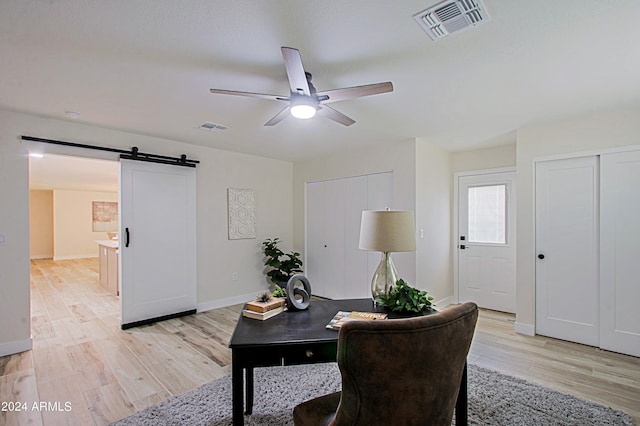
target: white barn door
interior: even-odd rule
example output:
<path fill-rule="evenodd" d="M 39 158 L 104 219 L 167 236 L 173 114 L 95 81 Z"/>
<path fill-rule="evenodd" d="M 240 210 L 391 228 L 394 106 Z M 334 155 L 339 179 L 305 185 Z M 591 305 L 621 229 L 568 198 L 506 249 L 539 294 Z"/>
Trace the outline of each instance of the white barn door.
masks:
<path fill-rule="evenodd" d="M 196 170 L 193 168 L 121 159 L 120 164 L 120 249 L 121 321 L 122 329 L 157 320 L 195 312 L 197 284 L 196 275 Z"/>
<path fill-rule="evenodd" d="M 601 240 L 600 297 L 601 301 L 600 314 L 601 325 L 600 346 L 605 349 L 640 357 L 640 311 L 637 304 L 640 299 L 640 278 L 637 265 L 640 259 L 640 223 L 639 219 L 640 203 L 640 151 L 601 155 Z"/>

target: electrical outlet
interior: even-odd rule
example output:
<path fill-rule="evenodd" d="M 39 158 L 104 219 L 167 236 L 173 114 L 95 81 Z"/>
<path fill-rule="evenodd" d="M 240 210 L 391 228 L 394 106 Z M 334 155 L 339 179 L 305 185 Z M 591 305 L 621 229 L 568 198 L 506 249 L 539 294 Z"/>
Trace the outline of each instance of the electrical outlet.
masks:
<path fill-rule="evenodd" d="M 233 272 L 232 275 L 232 281 L 237 281 L 238 279 L 238 274 L 237 272 Z"/>

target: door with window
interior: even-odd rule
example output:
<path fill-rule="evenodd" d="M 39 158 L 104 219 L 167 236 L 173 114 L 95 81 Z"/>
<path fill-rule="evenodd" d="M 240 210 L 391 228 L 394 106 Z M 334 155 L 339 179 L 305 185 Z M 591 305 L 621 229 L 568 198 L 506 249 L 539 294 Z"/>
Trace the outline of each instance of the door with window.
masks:
<path fill-rule="evenodd" d="M 458 233 L 457 238 L 458 266 L 458 294 L 460 302 L 473 301 L 481 307 L 506 312 L 515 312 L 516 248 L 515 217 L 515 172 L 494 173 L 458 176 Z"/>

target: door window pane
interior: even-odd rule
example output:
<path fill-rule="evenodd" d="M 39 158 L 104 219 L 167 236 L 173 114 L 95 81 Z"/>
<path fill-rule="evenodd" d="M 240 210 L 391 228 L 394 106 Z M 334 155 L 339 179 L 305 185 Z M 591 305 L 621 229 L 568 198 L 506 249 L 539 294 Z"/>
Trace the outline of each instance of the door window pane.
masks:
<path fill-rule="evenodd" d="M 471 243 L 483 243 L 506 244 L 506 185 L 501 185 L 481 186 L 468 188 L 468 241 Z"/>

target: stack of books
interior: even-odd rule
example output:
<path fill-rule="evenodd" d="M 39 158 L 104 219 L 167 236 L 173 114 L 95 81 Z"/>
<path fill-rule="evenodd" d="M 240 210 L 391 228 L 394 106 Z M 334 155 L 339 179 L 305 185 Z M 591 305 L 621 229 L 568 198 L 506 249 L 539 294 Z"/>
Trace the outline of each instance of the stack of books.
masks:
<path fill-rule="evenodd" d="M 273 298 L 267 302 L 253 301 L 247 302 L 245 308 L 242 312 L 242 315 L 249 318 L 261 320 L 265 320 L 273 317 L 281 313 L 285 310 L 285 299 Z"/>

